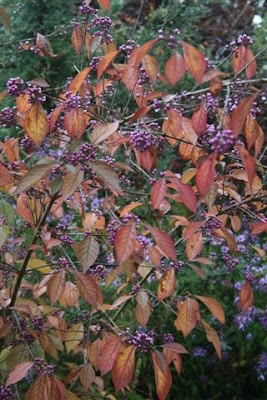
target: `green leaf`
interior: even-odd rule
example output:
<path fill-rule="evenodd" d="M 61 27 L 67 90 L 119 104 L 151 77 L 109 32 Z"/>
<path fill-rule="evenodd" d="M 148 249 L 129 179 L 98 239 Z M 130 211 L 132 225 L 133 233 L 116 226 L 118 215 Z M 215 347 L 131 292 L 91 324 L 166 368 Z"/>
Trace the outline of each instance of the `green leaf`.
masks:
<path fill-rule="evenodd" d="M 15 212 L 12 206 L 8 202 L 4 200 L 0 200 L 0 214 L 4 215 L 5 218 L 8 223 L 8 224 L 12 224 L 14 220 L 15 214 Z"/>

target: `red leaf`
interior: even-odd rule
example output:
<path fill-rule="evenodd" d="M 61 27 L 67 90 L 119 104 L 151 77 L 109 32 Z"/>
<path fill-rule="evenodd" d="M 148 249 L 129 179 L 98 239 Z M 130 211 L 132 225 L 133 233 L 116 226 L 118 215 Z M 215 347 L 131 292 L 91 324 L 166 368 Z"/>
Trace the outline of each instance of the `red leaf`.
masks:
<path fill-rule="evenodd" d="M 251 156 L 249 152 L 244 146 L 240 144 L 236 144 L 236 146 L 240 155 L 241 159 L 247 173 L 249 184 L 252 185 L 255 174 L 256 164 L 255 159 Z"/>
<path fill-rule="evenodd" d="M 243 69 L 247 62 L 247 47 L 244 45 L 240 45 L 233 55 L 232 64 L 235 75 L 236 75 Z"/>
<path fill-rule="evenodd" d="M 206 131 L 207 123 L 207 115 L 206 106 L 204 102 L 202 102 L 200 107 L 195 111 L 192 117 L 192 125 L 197 134 L 199 135 Z"/>
<path fill-rule="evenodd" d="M 191 261 L 195 259 L 201 252 L 203 244 L 203 241 L 202 232 L 200 231 L 195 233 L 187 240 L 186 247 L 186 254 L 189 261 Z"/>
<path fill-rule="evenodd" d="M 85 301 L 90 304 L 94 307 L 97 308 L 99 297 L 99 289 L 97 284 L 95 280 L 90 276 L 80 272 L 76 271 L 77 283 L 78 288 L 80 292 L 80 294 Z"/>
<path fill-rule="evenodd" d="M 199 193 L 203 196 L 205 196 L 209 191 L 213 182 L 214 178 L 215 166 L 216 154 L 214 153 L 207 158 L 197 170 L 196 179 L 196 183 L 199 190 Z"/>
<path fill-rule="evenodd" d="M 14 370 L 10 372 L 6 382 L 6 387 L 7 387 L 20 381 L 26 376 L 30 368 L 32 368 L 34 364 L 33 362 L 24 362 L 16 365 Z"/>
<path fill-rule="evenodd" d="M 10 174 L 9 170 L 5 167 L 3 163 L 0 160 L 0 186 L 4 186 L 8 184 L 13 182 L 13 181 Z"/>
<path fill-rule="evenodd" d="M 148 227 L 148 229 L 152 235 L 155 240 L 158 247 L 161 252 L 165 257 L 169 258 L 173 261 L 177 261 L 177 258 L 175 245 L 172 238 L 171 237 L 167 232 L 160 230 L 156 228 Z"/>
<path fill-rule="evenodd" d="M 103 9 L 107 11 L 109 11 L 110 7 L 110 0 L 98 0 L 98 2 Z"/>
<path fill-rule="evenodd" d="M 230 126 L 230 130 L 231 128 L 234 134 L 237 138 L 241 132 L 246 119 L 250 111 L 252 105 L 256 98 L 258 94 L 259 93 L 256 93 L 244 99 L 237 107 L 233 112 L 231 117 Z"/>
<path fill-rule="evenodd" d="M 254 300 L 253 291 L 252 293 L 251 283 L 250 281 L 246 281 L 243 286 L 240 292 L 240 297 L 239 295 L 240 303 L 240 307 L 241 307 L 243 312 L 246 312 L 253 304 Z"/>
<path fill-rule="evenodd" d="M 156 82 L 157 81 L 159 68 L 158 63 L 155 57 L 149 55 L 145 55 L 143 59 L 143 64 L 146 72 L 152 84 L 155 84 Z"/>
<path fill-rule="evenodd" d="M 257 69 L 257 64 L 255 58 L 249 65 L 246 69 L 246 77 L 247 79 L 251 79 L 255 74 Z M 250 49 L 251 48 L 247 48 L 246 61 L 247 65 L 254 57 L 254 55 Z"/>
<path fill-rule="evenodd" d="M 154 210 L 159 208 L 166 195 L 167 192 L 166 187 L 166 183 L 165 179 L 160 179 L 153 183 L 151 193 L 151 200 L 152 206 Z"/>
<path fill-rule="evenodd" d="M 172 352 L 178 354 L 188 354 L 188 352 L 183 345 L 180 344 L 175 342 L 171 342 L 173 343 L 166 343 L 162 345 L 162 347 L 167 349 Z"/>
<path fill-rule="evenodd" d="M 181 183 L 179 179 L 175 177 L 171 177 L 167 176 L 166 178 L 171 181 L 173 185 L 172 187 L 176 187 L 179 192 L 179 196 L 181 200 L 189 210 L 196 214 L 197 211 L 197 199 L 194 191 L 189 185 L 182 183 Z"/>
<path fill-rule="evenodd" d="M 182 46 L 183 46 L 185 62 L 186 66 L 188 70 L 198 83 L 201 83 L 204 74 L 206 70 L 207 63 L 205 59 L 205 56 L 197 49 L 193 46 L 183 41 L 181 41 Z"/>
<path fill-rule="evenodd" d="M 199 314 L 199 306 L 197 302 L 193 299 L 191 298 L 186 298 L 186 299 L 179 308 L 178 310 L 178 314 L 177 318 L 174 323 L 177 329 L 178 330 L 182 331 L 183 334 L 185 338 L 189 335 L 190 332 L 194 329 L 196 325 L 198 320 L 200 319 Z"/>
<path fill-rule="evenodd" d="M 177 52 L 176 52 L 170 56 L 165 65 L 165 74 L 169 81 L 172 87 L 173 86 L 177 83 L 177 82 L 181 80 L 181 79 L 185 73 L 186 69 L 185 62 L 184 58 Z"/>
<path fill-rule="evenodd" d="M 165 400 L 169 392 L 172 385 L 172 376 L 166 359 L 163 354 L 156 350 L 155 351 L 151 351 L 151 356 L 153 361 L 155 376 L 156 387 L 157 393 L 159 400 Z"/>
<path fill-rule="evenodd" d="M 213 315 L 223 324 L 225 323 L 225 314 L 223 309 L 219 302 L 211 298 L 202 296 L 198 296 L 196 295 L 197 298 L 204 303 Z"/>
<path fill-rule="evenodd" d="M 46 136 L 49 130 L 49 126 L 48 122 L 47 117 L 41 104 L 37 102 L 37 103 L 33 104 L 27 114 L 24 121 L 24 127 L 27 134 L 34 143 L 35 143 L 38 148 Z"/>
<path fill-rule="evenodd" d="M 163 301 L 164 299 L 168 297 L 174 292 L 176 288 L 176 284 L 175 271 L 173 267 L 171 267 L 165 271 L 159 283 L 157 295 L 158 295 L 159 302 Z"/>
<path fill-rule="evenodd" d="M 261 234 L 263 232 L 267 231 L 267 222 L 261 222 L 254 224 L 252 228 L 251 233 L 255 235 L 257 234 Z"/>
<path fill-rule="evenodd" d="M 206 336 L 208 341 L 212 343 L 216 351 L 219 358 L 220 360 L 222 357 L 221 350 L 221 346 L 218 334 L 217 333 L 210 325 L 203 321 L 200 321 L 206 332 Z"/>
<path fill-rule="evenodd" d="M 101 349 L 99 360 L 99 368 L 102 376 L 104 375 L 111 370 L 117 357 L 118 356 L 121 344 L 121 339 L 120 337 L 118 338 L 113 335 L 109 335 L 107 342 L 104 345 Z"/>
<path fill-rule="evenodd" d="M 132 379 L 134 374 L 135 364 L 135 353 L 136 347 L 132 345 L 131 346 L 125 347 L 123 346 L 113 366 L 111 374 L 112 380 L 114 384 L 116 392 L 128 386 Z"/>
<path fill-rule="evenodd" d="M 135 245 L 136 239 L 135 240 L 136 233 L 135 224 L 129 224 L 131 225 L 122 226 L 117 232 L 115 236 L 115 241 L 114 245 L 115 245 L 116 254 L 119 265 L 120 265 L 124 262 L 134 253 L 135 249 Z"/>
<path fill-rule="evenodd" d="M 245 124 L 244 131 L 248 149 L 249 151 L 254 144 L 259 136 L 260 132 L 260 128 L 256 121 L 254 117 L 250 114 L 247 119 Z"/>
<path fill-rule="evenodd" d="M 145 290 L 139 290 L 136 296 L 136 307 L 135 312 L 136 318 L 138 322 L 142 327 L 146 327 L 147 323 L 148 323 L 152 306 L 147 293 Z"/>
<path fill-rule="evenodd" d="M 47 285 L 47 289 L 48 295 L 52 304 L 58 301 L 64 290 L 65 286 L 65 272 L 66 271 L 62 270 L 52 275 L 49 280 Z"/>
<path fill-rule="evenodd" d="M 120 50 L 116 50 L 116 51 L 109 52 L 109 53 L 102 57 L 98 65 L 97 70 L 97 79 L 100 79 L 102 75 L 110 64 L 116 57 L 120 52 Z"/>
<path fill-rule="evenodd" d="M 146 54 L 154 45 L 157 41 L 157 39 L 154 39 L 135 49 L 134 49 L 129 58 L 126 69 L 123 73 L 122 76 L 122 80 L 128 90 L 133 90 L 137 82 L 138 78 L 138 67 L 143 58 Z"/>
<path fill-rule="evenodd" d="M 87 122 L 88 118 L 80 108 L 73 108 L 65 114 L 64 120 L 64 124 L 68 134 L 70 137 L 75 136 L 79 139 L 81 138 L 85 131 L 87 124 Z"/>

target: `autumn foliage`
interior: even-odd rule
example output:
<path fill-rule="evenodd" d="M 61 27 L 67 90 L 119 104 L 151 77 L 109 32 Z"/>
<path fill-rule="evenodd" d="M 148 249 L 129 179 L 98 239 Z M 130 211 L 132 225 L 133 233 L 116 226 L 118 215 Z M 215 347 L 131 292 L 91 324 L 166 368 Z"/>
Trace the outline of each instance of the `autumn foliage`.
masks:
<path fill-rule="evenodd" d="M 225 312 L 216 293 L 191 292 L 190 287 L 180 294 L 179 269 L 188 269 L 202 279 L 214 264 L 208 253 L 210 237 L 218 239 L 229 248 L 227 263 L 238 255 L 235 235 L 242 230 L 243 217 L 246 213 L 248 227 L 253 235 L 263 235 L 267 230 L 267 223 L 264 217 L 264 135 L 255 110 L 263 92 L 261 82 L 257 77 L 257 57 L 246 39 L 231 52 L 232 68 L 230 72 L 210 65 L 202 51 L 178 36 L 175 49 L 169 50 L 163 38 L 157 37 L 126 52 L 110 40 L 105 28 L 99 36 L 90 31 L 92 18 L 99 18 L 89 8 L 89 2 L 85 2 L 89 11 L 86 23 L 74 24 L 70 39 L 75 52 L 82 58 L 83 69 L 76 72 L 64 88 L 51 88 L 43 79 L 34 77 L 30 84 L 15 79 L 8 82 L 6 91 L 0 94 L 1 99 L 13 101 L 16 106 L 11 122 L 1 110 L 2 125 L 10 129 L 15 125 L 20 129 L 1 142 L 0 169 L 1 200 L 0 205 L 0 244 L 2 251 L 0 270 L 0 338 L 3 346 L 0 358 L 6 369 L 4 386 L 12 391 L 15 386 L 30 400 L 76 400 L 92 389 L 104 398 L 110 398 L 107 389 L 111 378 L 115 393 L 131 390 L 138 358 L 146 357 L 153 366 L 156 392 L 160 400 L 167 398 L 172 386 L 172 375 L 183 373 L 182 363 L 188 358 L 187 339 L 191 332 L 203 331 L 220 360 L 222 356 L 220 337 L 214 321 L 225 325 Z M 157 336 L 156 317 L 161 311 L 176 330 L 175 339 L 166 342 Z M 253 304 L 253 282 L 247 277 L 240 291 L 240 307 L 245 313 Z M 38 51 L 36 57 L 56 57 L 47 36 L 38 34 L 34 46 Z M 136 333 L 126 328 L 121 318 L 126 308 L 136 327 Z M 167 54 L 164 65 L 160 65 L 155 52 L 158 47 Z M 239 96 L 234 108 L 229 105 L 229 99 L 237 91 Z M 109 0 L 99 0 L 99 5 L 108 12 L 110 4 Z M 127 100 L 122 107 L 116 107 L 116 101 L 121 95 Z M 182 93 L 181 82 L 191 84 L 191 90 Z M 259 247 L 255 250 L 264 258 L 264 252 Z M 80 318 L 69 318 L 73 313 Z"/>

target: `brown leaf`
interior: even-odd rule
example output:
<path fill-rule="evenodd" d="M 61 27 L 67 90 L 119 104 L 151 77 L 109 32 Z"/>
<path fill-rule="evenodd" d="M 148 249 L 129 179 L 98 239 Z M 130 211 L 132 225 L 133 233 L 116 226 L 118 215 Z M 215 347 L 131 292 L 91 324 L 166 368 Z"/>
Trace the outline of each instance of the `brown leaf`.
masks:
<path fill-rule="evenodd" d="M 114 244 L 116 252 L 116 256 L 119 264 L 120 265 L 124 262 L 133 254 L 135 250 L 136 234 L 135 224 L 128 224 L 130 225 L 123 226 L 118 230 L 115 236 L 115 242 Z"/>
<path fill-rule="evenodd" d="M 49 131 L 49 126 L 46 114 L 41 104 L 37 102 L 37 103 L 33 104 L 30 109 L 27 113 L 24 122 L 24 127 L 27 134 L 30 138 L 36 145 L 38 148 L 48 133 Z"/>
<path fill-rule="evenodd" d="M 121 345 L 121 338 L 119 337 L 115 337 L 114 335 L 110 335 L 108 339 L 104 345 L 101 349 L 99 360 L 99 367 L 101 375 L 102 376 L 104 375 L 111 370 L 118 356 Z"/>
<path fill-rule="evenodd" d="M 211 187 L 214 180 L 214 176 L 216 159 L 216 154 L 212 153 L 201 165 L 197 170 L 196 178 L 196 182 L 199 192 L 202 196 L 205 196 L 209 191 Z"/>
<path fill-rule="evenodd" d="M 101 180 L 111 189 L 114 190 L 120 194 L 123 194 L 122 190 L 120 186 L 120 181 L 117 174 L 113 169 L 112 167 L 101 161 L 88 161 L 87 163 Z"/>
<path fill-rule="evenodd" d="M 186 247 L 186 254 L 189 261 L 191 261 L 195 259 L 201 252 L 203 245 L 203 241 L 202 232 L 200 231 L 195 233 L 187 240 Z"/>
<path fill-rule="evenodd" d="M 110 0 L 98 0 L 98 2 L 100 5 L 104 10 L 109 11 L 110 9 Z"/>
<path fill-rule="evenodd" d="M 34 364 L 33 362 L 22 362 L 24 363 L 17 364 L 14 370 L 9 373 L 6 383 L 6 387 L 7 387 L 20 381 L 26 376 L 30 368 L 32 368 Z"/>
<path fill-rule="evenodd" d="M 200 135 L 204 132 L 206 131 L 207 125 L 207 114 L 205 102 L 202 102 L 200 107 L 195 111 L 192 117 L 192 125 L 197 134 Z"/>
<path fill-rule="evenodd" d="M 197 298 L 204 303 L 213 315 L 223 324 L 225 323 L 225 314 L 223 309 L 219 302 L 214 299 L 208 297 L 200 296 L 196 295 Z"/>
<path fill-rule="evenodd" d="M 231 117 L 230 126 L 230 130 L 231 128 L 233 132 L 236 138 L 237 137 L 238 137 L 241 132 L 243 128 L 243 126 L 248 115 L 250 113 L 251 107 L 256 98 L 258 94 L 259 93 L 255 93 L 241 101 L 241 102 L 233 112 Z"/>
<path fill-rule="evenodd" d="M 0 186 L 4 186 L 8 184 L 13 182 L 12 178 L 9 171 L 1 161 L 0 162 Z"/>
<path fill-rule="evenodd" d="M 153 85 L 154 84 L 155 84 L 157 80 L 158 76 L 159 68 L 156 58 L 150 55 L 145 55 L 143 59 L 143 65 L 148 76 Z"/>
<path fill-rule="evenodd" d="M 183 41 L 181 41 L 181 43 L 183 47 L 186 66 L 191 75 L 194 77 L 197 82 L 197 83 L 201 83 L 204 74 L 206 70 L 207 63 L 205 59 L 205 56 L 197 49 L 193 46 Z"/>
<path fill-rule="evenodd" d="M 181 80 L 184 75 L 186 70 L 185 61 L 183 57 L 177 52 L 176 52 L 170 56 L 165 65 L 165 74 L 169 81 L 171 86 L 173 86 L 178 82 Z"/>
<path fill-rule="evenodd" d="M 60 115 L 63 109 L 63 104 L 62 104 L 58 106 L 51 112 L 49 120 L 49 129 L 51 133 L 55 127 L 56 123 L 57 122 Z"/>
<path fill-rule="evenodd" d="M 58 55 L 54 54 L 50 43 L 47 37 L 39 33 L 37 33 L 36 42 L 36 46 L 42 51 L 43 55 L 46 55 L 52 58 L 56 58 L 57 56 Z"/>
<path fill-rule="evenodd" d="M 123 346 L 113 366 L 111 374 L 112 380 L 114 384 L 116 392 L 128 386 L 132 379 L 134 374 L 135 364 L 135 353 L 136 347 L 132 345 L 131 346 L 125 347 Z"/>
<path fill-rule="evenodd" d="M 75 136 L 79 139 L 81 138 L 84 133 L 86 129 L 88 118 L 82 109 L 76 107 L 67 112 L 64 117 L 64 125 L 68 134 L 70 137 Z"/>
<path fill-rule="evenodd" d="M 83 271 L 86 272 L 88 268 L 92 266 L 95 262 L 99 254 L 100 250 L 99 245 L 95 238 L 91 236 L 89 236 L 80 242 L 75 244 L 74 247 L 75 253 L 80 263 L 83 268 Z"/>
<path fill-rule="evenodd" d="M 95 341 L 90 344 L 89 351 L 89 359 L 90 361 L 93 365 L 96 371 L 99 371 L 100 367 L 99 365 L 100 359 L 100 355 L 102 343 L 100 339 L 96 339 Z"/>
<path fill-rule="evenodd" d="M 246 69 L 246 77 L 247 79 L 251 79 L 255 74 L 257 69 L 257 63 L 255 59 L 252 61 L 252 60 L 254 57 L 254 55 L 248 46 L 247 48 L 246 59 L 247 65 L 251 60 L 252 62 L 251 62 Z"/>
<path fill-rule="evenodd" d="M 79 374 L 79 378 L 81 383 L 83 387 L 83 390 L 84 392 L 88 390 L 92 383 L 94 382 L 95 378 L 95 372 L 93 366 L 90 364 L 92 363 L 88 363 L 82 367 L 80 372 Z"/>
<path fill-rule="evenodd" d="M 194 190 L 188 185 L 184 183 L 180 182 L 180 180 L 179 179 L 175 177 L 171 177 L 167 176 L 166 178 L 172 181 L 170 182 L 174 185 L 172 187 L 178 190 L 179 194 L 179 197 L 184 204 L 188 209 L 194 213 L 198 212 L 197 211 L 197 199 Z"/>
<path fill-rule="evenodd" d="M 167 192 L 166 187 L 166 180 L 164 179 L 160 179 L 153 183 L 151 193 L 151 200 L 152 206 L 154 210 L 159 208 L 165 197 Z"/>
<path fill-rule="evenodd" d="M 136 296 L 136 307 L 135 312 L 136 318 L 138 322 L 142 327 L 146 327 L 150 317 L 150 314 L 152 306 L 148 295 L 146 291 L 141 289 L 142 290 L 139 290 Z"/>
<path fill-rule="evenodd" d="M 241 307 L 243 312 L 245 312 L 253 305 L 254 299 L 253 292 L 251 287 L 251 283 L 250 281 L 246 281 L 242 287 L 239 298 L 240 300 L 240 307 Z"/>
<path fill-rule="evenodd" d="M 252 149 L 251 148 L 254 144 L 258 137 L 260 132 L 259 131 L 260 128 L 252 114 L 250 114 L 247 119 L 245 124 L 244 131 L 248 150 Z"/>
<path fill-rule="evenodd" d="M 51 276 L 48 282 L 47 287 L 47 292 L 49 297 L 52 304 L 58 301 L 64 290 L 65 286 L 65 272 L 66 271 L 62 270 L 58 272 L 57 272 Z"/>
<path fill-rule="evenodd" d="M 52 160 L 48 159 L 44 159 L 42 160 L 41 160 L 30 169 L 22 179 L 19 184 L 16 190 L 15 194 L 19 194 L 28 189 L 36 185 L 38 181 L 39 181 L 48 175 L 56 164 L 56 162 Z"/>
<path fill-rule="evenodd" d="M 79 26 L 73 28 L 71 39 L 71 42 L 77 54 L 80 54 L 85 42 L 85 28 L 83 27 L 79 27 Z"/>
<path fill-rule="evenodd" d="M 172 385 L 172 376 L 167 361 L 164 356 L 163 354 L 156 350 L 155 351 L 151 351 L 151 356 L 153 361 L 155 376 L 156 387 L 157 393 L 159 400 L 165 400 L 169 392 Z"/>
<path fill-rule="evenodd" d="M 206 336 L 208 341 L 212 343 L 215 349 L 220 360 L 222 359 L 221 349 L 221 345 L 218 334 L 217 333 L 210 325 L 203 321 L 200 321 L 201 324 L 204 328 L 206 332 Z"/>
<path fill-rule="evenodd" d="M 255 176 L 256 166 L 256 160 L 251 156 L 249 152 L 244 146 L 240 144 L 236 144 L 236 146 L 243 164 L 247 173 L 248 179 L 249 184 L 252 185 Z"/>
<path fill-rule="evenodd" d="M 177 261 L 177 257 L 175 245 L 172 238 L 171 237 L 168 233 L 162 230 L 155 228 L 153 228 L 149 226 L 148 229 L 152 235 L 158 247 L 161 252 L 166 258 L 170 258 L 171 260 L 175 262 Z"/>
<path fill-rule="evenodd" d="M 10 18 L 8 14 L 4 8 L 0 6 L 0 15 L 6 27 L 10 30 L 11 30 L 11 22 Z"/>
<path fill-rule="evenodd" d="M 76 191 L 80 185 L 82 183 L 84 174 L 82 170 L 81 171 L 81 166 L 79 165 L 75 167 L 71 165 L 67 165 L 67 168 L 66 168 L 68 172 L 66 174 L 63 178 L 63 182 L 61 190 L 62 196 L 62 200 L 64 201 Z"/>
<path fill-rule="evenodd" d="M 185 338 L 189 335 L 189 334 L 195 327 L 199 318 L 199 306 L 197 302 L 193 299 L 188 297 L 182 304 L 179 309 L 177 318 L 174 323 L 177 329 L 178 330 L 182 331 L 183 334 Z"/>
<path fill-rule="evenodd" d="M 188 354 L 188 352 L 183 345 L 180 344 L 175 342 L 171 342 L 173 343 L 166 343 L 161 346 L 162 347 L 165 349 L 167 349 L 172 352 L 176 354 Z"/>
<path fill-rule="evenodd" d="M 97 145 L 105 140 L 114 133 L 118 130 L 119 125 L 119 121 L 117 120 L 111 123 L 101 124 L 99 125 L 95 128 L 93 130 L 90 137 L 90 140 L 93 145 Z"/>
<path fill-rule="evenodd" d="M 165 271 L 161 279 L 160 280 L 157 293 L 158 298 L 160 302 L 171 295 L 174 292 L 176 288 L 176 284 L 175 271 L 173 267 L 171 267 Z"/>
<path fill-rule="evenodd" d="M 97 68 L 97 79 L 100 79 L 102 75 L 110 64 L 116 57 L 120 52 L 120 50 L 116 50 L 108 53 L 100 59 L 100 61 Z"/>
<path fill-rule="evenodd" d="M 236 76 L 242 69 L 243 69 L 247 62 L 246 57 L 247 59 L 247 46 L 243 45 L 240 45 L 233 55 L 232 62 L 233 69 Z"/>
<path fill-rule="evenodd" d="M 80 292 L 80 294 L 85 301 L 90 304 L 94 307 L 97 308 L 98 304 L 99 294 L 99 289 L 97 284 L 95 280 L 90 276 L 80 272 L 76 271 L 77 285 Z"/>

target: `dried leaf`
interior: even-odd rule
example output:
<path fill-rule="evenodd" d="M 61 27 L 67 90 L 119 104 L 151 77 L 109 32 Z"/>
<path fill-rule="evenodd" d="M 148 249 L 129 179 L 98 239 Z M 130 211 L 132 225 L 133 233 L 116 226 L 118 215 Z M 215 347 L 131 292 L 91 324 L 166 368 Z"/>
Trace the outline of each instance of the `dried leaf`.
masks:
<path fill-rule="evenodd" d="M 89 236 L 80 242 L 75 244 L 74 247 L 75 253 L 80 263 L 83 268 L 83 271 L 86 272 L 88 268 L 92 266 L 95 262 L 96 261 L 100 251 L 99 245 L 95 238 L 91 236 Z"/>
<path fill-rule="evenodd" d="M 77 283 L 77 284 L 80 294 L 85 301 L 90 304 L 94 307 L 97 308 L 98 304 L 99 294 L 99 289 L 97 284 L 95 280 L 90 276 L 76 271 Z"/>
<path fill-rule="evenodd" d="M 68 354 L 69 352 L 77 347 L 83 338 L 84 334 L 84 328 L 83 323 L 78 323 L 71 326 L 66 334 L 65 339 L 65 343 Z"/>
<path fill-rule="evenodd" d="M 75 107 L 77 108 L 73 108 L 65 114 L 64 119 L 64 125 L 68 134 L 70 137 L 75 136 L 79 139 L 81 138 L 84 133 L 86 129 L 88 118 L 82 109 Z"/>
<path fill-rule="evenodd" d="M 212 153 L 201 165 L 197 170 L 196 179 L 196 183 L 198 188 L 201 195 L 204 196 L 208 193 L 211 187 L 214 180 L 215 165 L 216 159 L 216 154 Z"/>
<path fill-rule="evenodd" d="M 66 271 L 62 270 L 58 272 L 57 272 L 51 276 L 49 280 L 47 285 L 47 289 L 48 295 L 52 304 L 58 301 L 64 290 L 65 286 L 65 272 Z"/>
<path fill-rule="evenodd" d="M 118 356 L 121 345 L 121 339 L 120 337 L 116 337 L 113 335 L 109 335 L 109 338 L 101 349 L 99 360 L 99 367 L 101 375 L 102 376 L 104 375 L 111 370 Z"/>
<path fill-rule="evenodd" d="M 175 262 L 177 261 L 177 257 L 175 245 L 170 235 L 166 232 L 156 228 L 153 228 L 149 226 L 148 229 L 152 235 L 158 247 L 161 252 L 166 258 L 170 258 L 171 260 Z"/>
<path fill-rule="evenodd" d="M 186 254 L 189 261 L 191 261 L 195 259 L 201 252 L 203 245 L 203 239 L 202 232 L 200 231 L 195 233 L 187 240 L 186 247 Z"/>
<path fill-rule="evenodd" d="M 169 392 L 172 385 L 172 376 L 167 361 L 164 356 L 163 354 L 156 350 L 155 351 L 151 351 L 151 356 L 153 361 L 155 376 L 156 387 L 157 393 L 159 400 L 165 400 Z"/>
<path fill-rule="evenodd" d="M 135 245 L 136 239 L 135 240 L 136 233 L 135 224 L 131 224 L 124 226 L 120 227 L 115 236 L 115 242 L 114 244 L 116 252 L 116 256 L 119 264 L 120 265 L 124 262 L 134 253 L 135 249 Z"/>
<path fill-rule="evenodd" d="M 171 267 L 165 271 L 159 283 L 158 290 L 157 294 L 159 301 L 163 301 L 164 299 L 168 297 L 174 292 L 176 288 L 176 284 L 175 271 L 173 267 Z"/>
<path fill-rule="evenodd" d="M 169 81 L 171 86 L 173 86 L 178 82 L 181 80 L 184 75 L 186 70 L 185 61 L 183 57 L 177 52 L 176 52 L 170 56 L 165 65 L 165 74 Z"/>
<path fill-rule="evenodd" d="M 213 315 L 223 324 L 225 323 L 225 314 L 223 309 L 219 302 L 213 299 L 208 297 L 200 296 L 196 295 L 197 298 L 204 303 Z"/>
<path fill-rule="evenodd" d="M 28 189 L 36 185 L 38 181 L 39 181 L 48 175 L 56 165 L 56 162 L 52 160 L 48 159 L 43 159 L 45 160 L 41 160 L 30 169 L 22 179 L 19 184 L 16 190 L 15 194 L 19 194 Z"/>
<path fill-rule="evenodd" d="M 253 305 L 254 299 L 253 292 L 251 287 L 251 283 L 250 281 L 246 281 L 242 287 L 239 298 L 240 302 L 240 307 L 241 307 L 243 312 L 245 312 Z"/>
<path fill-rule="evenodd" d="M 87 391 L 95 379 L 95 372 L 93 366 L 90 364 L 92 363 L 87 363 L 86 365 L 82 367 L 80 372 L 79 374 L 79 378 L 81 383 L 83 387 L 83 391 Z"/>
<path fill-rule="evenodd" d="M 206 332 L 206 336 L 208 340 L 208 341 L 212 343 L 215 349 L 220 360 L 222 359 L 221 348 L 221 346 L 218 334 L 217 333 L 210 325 L 203 321 L 200 321 L 201 324 L 204 328 Z"/>
<path fill-rule="evenodd" d="M 38 148 L 48 133 L 49 131 L 49 126 L 46 114 L 41 104 L 37 102 L 32 105 L 30 109 L 27 113 L 24 122 L 24 127 L 27 134 L 34 143 L 35 143 Z"/>
<path fill-rule="evenodd" d="M 154 210 L 159 208 L 165 197 L 167 193 L 166 186 L 166 180 L 164 179 L 160 179 L 153 183 L 151 193 L 151 200 L 152 206 Z"/>
<path fill-rule="evenodd" d="M 150 314 L 152 306 L 148 295 L 146 291 L 144 290 L 139 290 L 136 296 L 136 307 L 135 312 L 136 318 L 138 322 L 142 327 L 146 327 L 150 317 Z"/>
<path fill-rule="evenodd" d="M 203 76 L 206 70 L 207 63 L 205 59 L 205 56 L 197 49 L 193 46 L 183 41 L 181 41 L 182 47 L 183 45 L 185 63 L 187 68 L 190 73 L 195 79 L 197 83 L 201 83 L 202 81 Z"/>
<path fill-rule="evenodd" d="M 84 173 L 83 172 L 80 165 L 79 165 L 75 167 L 71 165 L 67 165 L 67 172 L 63 179 L 63 182 L 61 190 L 62 194 L 62 200 L 64 201 L 76 191 L 82 182 Z"/>
<path fill-rule="evenodd" d="M 98 125 L 96 128 L 93 129 L 93 130 L 90 137 L 90 140 L 93 145 L 97 145 L 105 140 L 114 133 L 118 130 L 119 125 L 119 121 L 117 120 L 111 123 L 103 124 Z"/>
<path fill-rule="evenodd" d="M 199 318 L 199 306 L 197 302 L 193 299 L 188 297 L 182 304 L 179 309 L 177 318 L 174 323 L 177 329 L 178 330 L 182 331 L 183 334 L 185 338 L 189 335 L 189 334 L 195 327 Z"/>
<path fill-rule="evenodd" d="M 123 389 L 128 386 L 132 379 L 134 374 L 135 364 L 135 353 L 136 347 L 132 345 L 131 346 L 125 347 L 123 346 L 113 366 L 111 374 L 112 380 L 115 387 L 116 392 Z"/>
<path fill-rule="evenodd" d="M 119 179 L 116 173 L 113 169 L 113 168 L 108 165 L 104 162 L 100 161 L 88 161 L 87 163 L 98 176 L 110 189 L 114 190 L 120 194 L 122 194 L 123 193 L 121 188 Z"/>
<path fill-rule="evenodd" d="M 13 182 L 12 178 L 9 171 L 1 161 L 0 162 L 0 187 L 3 186 L 4 186 Z"/>

